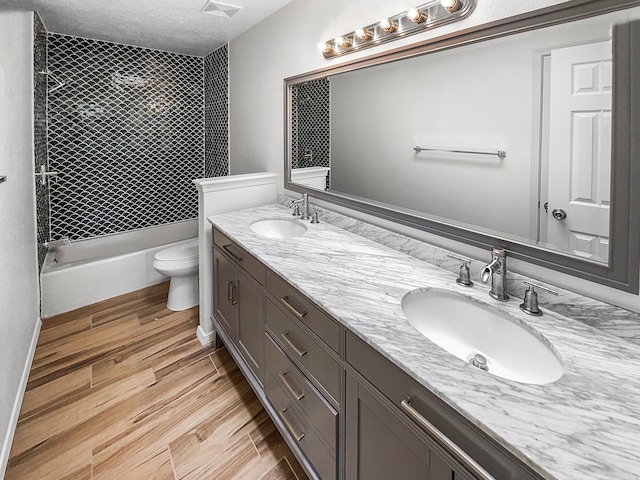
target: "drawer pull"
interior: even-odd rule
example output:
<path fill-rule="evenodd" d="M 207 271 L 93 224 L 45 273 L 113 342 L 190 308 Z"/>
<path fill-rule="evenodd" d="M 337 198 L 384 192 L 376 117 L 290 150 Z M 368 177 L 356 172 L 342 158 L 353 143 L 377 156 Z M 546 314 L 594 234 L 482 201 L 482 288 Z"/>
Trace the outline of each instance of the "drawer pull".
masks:
<path fill-rule="evenodd" d="M 290 422 L 286 417 L 284 413 L 288 411 L 288 408 L 284 408 L 283 410 L 279 411 L 278 410 L 278 414 L 281 419 L 285 425 L 285 426 L 291 435 L 295 438 L 297 442 L 299 442 L 303 439 L 305 435 L 304 432 L 297 434 L 294 429 Z"/>
<path fill-rule="evenodd" d="M 281 334 L 281 337 L 285 342 L 297 355 L 301 357 L 308 353 L 307 352 L 306 350 L 302 350 L 292 343 L 290 339 L 288 338 L 289 332 L 290 331 L 286 331 Z"/>
<path fill-rule="evenodd" d="M 291 385 L 286 378 L 287 373 L 286 371 L 278 375 L 284 385 L 294 398 L 299 401 L 303 398 L 304 398 L 305 393 L 297 393 Z"/>
<path fill-rule="evenodd" d="M 307 316 L 307 312 L 306 311 L 302 312 L 300 312 L 293 306 L 289 303 L 289 296 L 285 296 L 280 298 L 280 302 L 293 314 L 300 320 Z"/>
<path fill-rule="evenodd" d="M 237 255 L 231 250 L 230 245 L 226 245 L 222 247 L 226 252 L 239 262 L 243 262 L 243 258 Z"/>
<path fill-rule="evenodd" d="M 495 480 L 495 478 L 491 475 L 472 458 L 418 412 L 411 404 L 411 397 L 408 397 L 401 401 L 401 407 L 412 419 L 433 436 L 440 442 L 445 445 L 448 450 L 477 477 L 482 480 Z"/>

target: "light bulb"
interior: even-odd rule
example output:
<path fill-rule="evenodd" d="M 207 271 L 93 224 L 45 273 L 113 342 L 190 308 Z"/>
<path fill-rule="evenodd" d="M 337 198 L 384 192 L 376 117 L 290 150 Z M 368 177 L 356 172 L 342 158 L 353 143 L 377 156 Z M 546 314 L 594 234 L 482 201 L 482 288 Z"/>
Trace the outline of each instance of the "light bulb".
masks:
<path fill-rule="evenodd" d="M 380 20 L 379 25 L 383 30 L 389 33 L 395 32 L 397 30 L 397 26 L 388 18 L 384 18 Z"/>
<path fill-rule="evenodd" d="M 367 29 L 363 28 L 359 28 L 354 31 L 356 37 L 361 40 L 366 41 L 364 40 L 369 40 L 372 36 L 370 32 Z"/>
<path fill-rule="evenodd" d="M 326 54 L 332 51 L 332 49 L 331 45 L 327 42 L 319 42 L 318 45 L 319 50 Z"/>
<path fill-rule="evenodd" d="M 457 10 L 461 7 L 461 3 L 460 0 L 441 0 L 441 6 L 450 12 L 458 11 Z"/>
<path fill-rule="evenodd" d="M 344 36 L 337 36 L 339 37 L 335 37 L 334 42 L 337 48 L 345 48 L 351 45 L 351 42 Z"/>
<path fill-rule="evenodd" d="M 419 24 L 423 23 L 428 19 L 428 15 L 424 12 L 415 7 L 408 10 L 406 16 L 409 19 L 413 22 L 417 24 Z"/>

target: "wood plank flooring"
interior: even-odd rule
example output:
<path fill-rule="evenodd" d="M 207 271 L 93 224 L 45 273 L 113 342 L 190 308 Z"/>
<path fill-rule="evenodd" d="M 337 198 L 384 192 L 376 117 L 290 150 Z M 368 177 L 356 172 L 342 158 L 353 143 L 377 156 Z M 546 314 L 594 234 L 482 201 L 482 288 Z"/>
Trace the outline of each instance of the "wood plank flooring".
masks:
<path fill-rule="evenodd" d="M 166 309 L 168 282 L 44 320 L 25 395 L 6 473 L 6 480 L 35 480 L 180 479 L 307 480 L 306 476 L 248 384 L 225 349 L 203 348 L 195 336 L 198 319 L 198 307 L 182 312 L 173 312 Z"/>

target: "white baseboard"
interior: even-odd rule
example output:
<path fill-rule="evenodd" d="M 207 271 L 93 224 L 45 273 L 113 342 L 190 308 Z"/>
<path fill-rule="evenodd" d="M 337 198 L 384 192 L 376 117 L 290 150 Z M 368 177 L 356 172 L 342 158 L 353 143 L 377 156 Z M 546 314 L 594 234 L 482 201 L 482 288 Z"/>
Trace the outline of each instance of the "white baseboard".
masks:
<path fill-rule="evenodd" d="M 6 470 L 13 440 L 28 380 L 41 328 L 43 322 L 38 317 L 34 331 L 27 358 L 24 366 L 19 389 L 13 407 L 8 431 L 1 447 L 0 454 L 0 478 L 4 478 L 4 474 Z"/>
<path fill-rule="evenodd" d="M 213 345 L 215 340 L 216 333 L 217 332 L 213 331 L 209 333 L 205 333 L 201 326 L 198 326 L 196 333 L 197 337 L 203 346 L 206 347 Z"/>

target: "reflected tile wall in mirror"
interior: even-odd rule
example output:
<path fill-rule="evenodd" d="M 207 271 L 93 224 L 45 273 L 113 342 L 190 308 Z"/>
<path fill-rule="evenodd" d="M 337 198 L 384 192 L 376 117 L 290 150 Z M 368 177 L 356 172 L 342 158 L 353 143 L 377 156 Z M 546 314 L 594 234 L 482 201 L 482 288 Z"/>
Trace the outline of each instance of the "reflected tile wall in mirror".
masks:
<path fill-rule="evenodd" d="M 322 78 L 293 86 L 291 99 L 292 105 L 292 168 L 321 167 L 330 167 L 330 79 Z"/>

